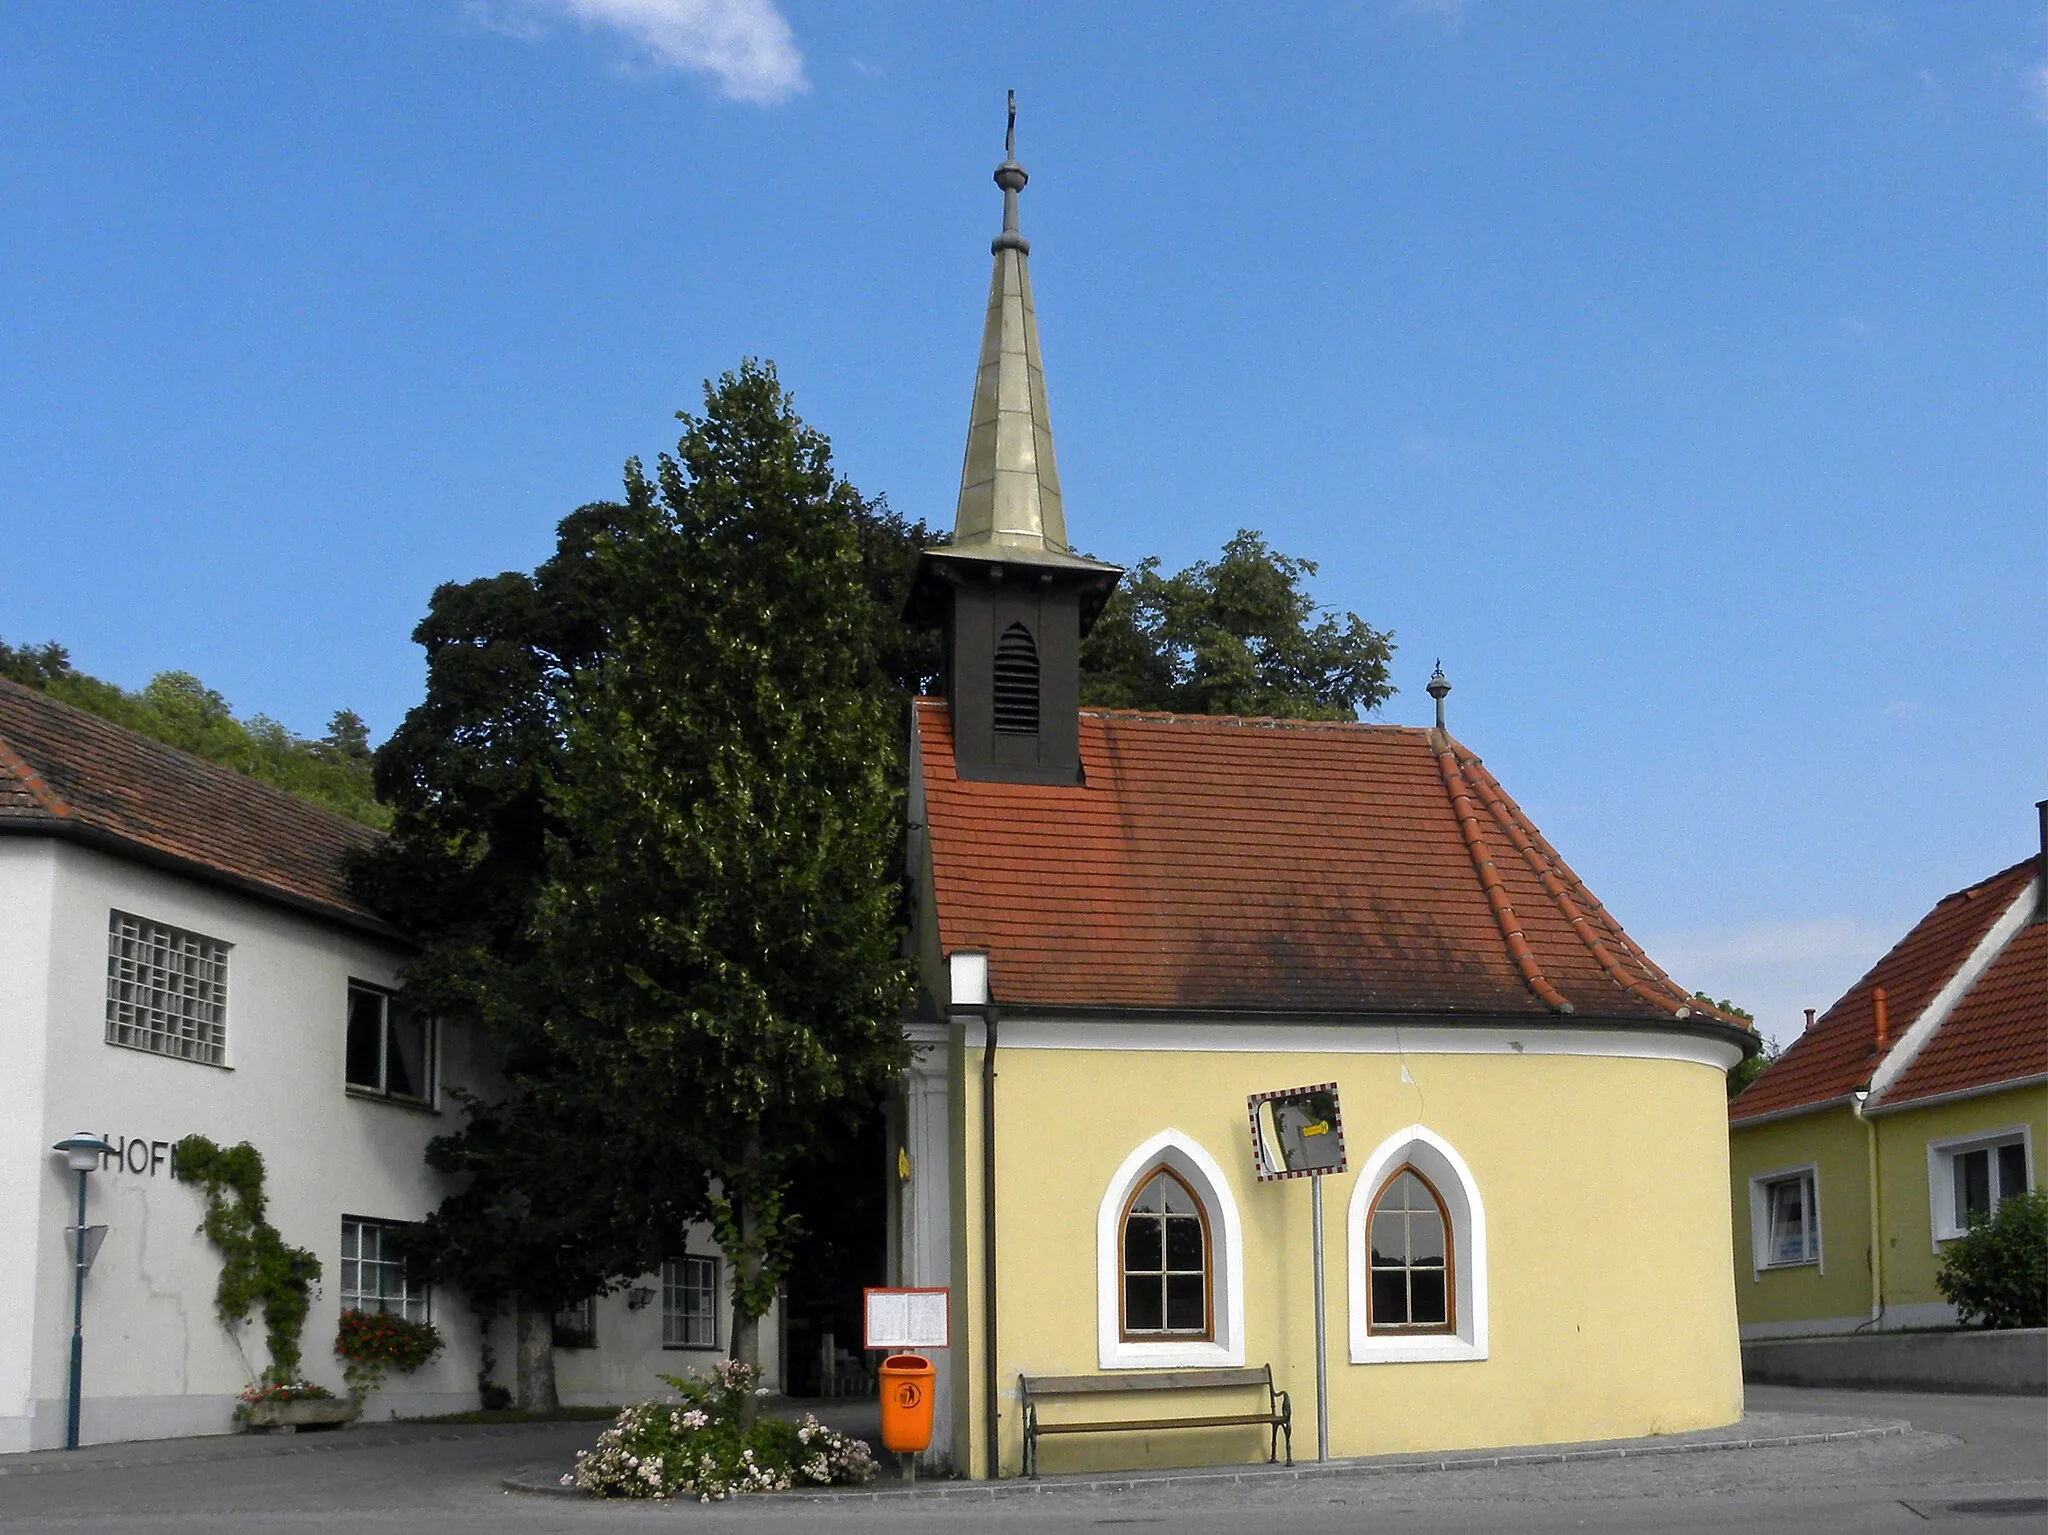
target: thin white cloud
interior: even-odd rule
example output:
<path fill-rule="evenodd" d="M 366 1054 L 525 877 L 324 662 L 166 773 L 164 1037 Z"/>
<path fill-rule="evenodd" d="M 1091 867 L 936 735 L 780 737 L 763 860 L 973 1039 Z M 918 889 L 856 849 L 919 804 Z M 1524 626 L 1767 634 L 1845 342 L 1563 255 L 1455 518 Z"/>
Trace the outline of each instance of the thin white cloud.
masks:
<path fill-rule="evenodd" d="M 528 39 L 542 34 L 541 20 L 550 14 L 571 18 L 589 29 L 608 30 L 632 40 L 646 65 L 712 76 L 721 94 L 733 100 L 776 105 L 807 89 L 802 57 L 788 23 L 773 0 L 497 0 L 472 0 L 467 8 L 473 20 L 491 30 Z"/>
<path fill-rule="evenodd" d="M 2026 78 L 2027 95 L 2034 117 L 2048 123 L 2048 60 L 2044 60 L 2031 67 Z"/>
<path fill-rule="evenodd" d="M 1682 984 L 1728 999 L 1754 1013 L 1764 1034 L 1787 1042 L 1802 1030 L 1804 1008 L 1826 1009 L 1902 936 L 1910 922 L 1889 925 L 1841 916 L 1664 933 L 1644 936 L 1644 948 Z"/>
<path fill-rule="evenodd" d="M 1401 17 L 1418 17 L 1438 23 L 1448 32 L 1457 32 L 1462 25 L 1465 16 L 1466 0 L 1400 0 L 1393 8 L 1392 14 Z"/>

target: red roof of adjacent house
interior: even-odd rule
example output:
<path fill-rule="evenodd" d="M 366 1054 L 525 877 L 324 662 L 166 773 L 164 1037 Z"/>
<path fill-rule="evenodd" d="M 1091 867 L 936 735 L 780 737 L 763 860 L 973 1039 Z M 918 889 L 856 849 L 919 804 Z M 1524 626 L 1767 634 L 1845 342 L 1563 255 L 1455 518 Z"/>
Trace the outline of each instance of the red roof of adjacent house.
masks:
<path fill-rule="evenodd" d="M 377 832 L 233 770 L 208 762 L 11 681 L 0 679 L 0 832 L 65 836 L 383 933 L 390 931 L 347 887 L 341 866 L 346 853 L 376 842 Z"/>
<path fill-rule="evenodd" d="M 2048 921 L 2035 921 L 2017 933 L 1955 1007 L 1921 1051 L 1882 1095 L 1885 1107 L 1970 1089 L 2048 1076 Z"/>
<path fill-rule="evenodd" d="M 994 996 L 1009 1005 L 1522 1015 L 1670 1022 L 1683 1015 L 1729 1021 L 1679 988 L 1628 938 L 1471 753 L 1440 732 L 1405 727 L 1084 710 L 1079 725 L 1085 787 L 963 781 L 955 776 L 948 712 L 942 700 L 923 699 L 915 716 L 942 949 L 987 949 Z"/>
<path fill-rule="evenodd" d="M 1971 956 L 2037 871 L 2037 861 L 2030 859 L 1942 899 L 1905 937 L 1804 1033 L 1729 1106 L 1734 1122 L 1838 1100 L 1868 1085 L 1879 1067 L 1939 992 Z M 1887 990 L 1888 1046 L 1883 1052 L 1877 1046 L 1873 992 L 1880 986 Z M 1955 1019 L 1953 1012 L 1934 1038 L 1937 1043 Z"/>

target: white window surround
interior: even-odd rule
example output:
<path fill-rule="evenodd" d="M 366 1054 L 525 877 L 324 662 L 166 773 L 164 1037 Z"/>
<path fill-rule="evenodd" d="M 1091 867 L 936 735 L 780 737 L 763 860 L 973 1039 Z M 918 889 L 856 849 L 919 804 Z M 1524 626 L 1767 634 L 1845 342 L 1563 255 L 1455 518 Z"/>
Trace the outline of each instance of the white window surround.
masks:
<path fill-rule="evenodd" d="M 1940 1254 L 1943 1244 L 1966 1234 L 1955 1209 L 1953 1160 L 1957 1154 L 2017 1142 L 2022 1144 L 2029 1188 L 2038 1188 L 2029 1126 L 2023 1123 L 1971 1134 L 1931 1141 L 1927 1145 L 1930 1218 L 1933 1252 Z"/>
<path fill-rule="evenodd" d="M 1356 1364 L 1477 1361 L 1489 1357 L 1486 1227 L 1483 1204 L 1471 1172 L 1454 1147 L 1418 1123 L 1396 1132 L 1380 1143 L 1362 1163 L 1349 1202 L 1346 1225 L 1350 1362 Z M 1435 1335 L 1373 1334 L 1369 1329 L 1367 1227 L 1371 1205 L 1382 1186 L 1402 1165 L 1413 1165 L 1436 1190 L 1450 1215 L 1456 1333 Z"/>
<path fill-rule="evenodd" d="M 1753 1282 L 1759 1282 L 1762 1271 L 1811 1267 L 1825 1275 L 1825 1246 L 1821 1221 L 1820 1176 L 1817 1162 L 1806 1162 L 1752 1174 L 1749 1179 L 1750 1233 Z M 1781 1264 L 1763 1261 L 1770 1245 L 1769 1185 L 1802 1176 L 1811 1179 L 1812 1205 L 1810 1214 L 1816 1257 Z"/>
<path fill-rule="evenodd" d="M 1241 1220 L 1222 1168 L 1196 1141 L 1176 1130 L 1166 1128 L 1134 1149 L 1113 1174 L 1099 1206 L 1097 1227 L 1098 1287 L 1098 1362 L 1101 1369 L 1156 1369 L 1242 1365 L 1244 1361 L 1244 1268 Z M 1143 1178 L 1162 1163 L 1181 1176 L 1204 1205 L 1210 1219 L 1214 1340 L 1125 1341 L 1121 1335 L 1119 1264 L 1124 1209 Z"/>

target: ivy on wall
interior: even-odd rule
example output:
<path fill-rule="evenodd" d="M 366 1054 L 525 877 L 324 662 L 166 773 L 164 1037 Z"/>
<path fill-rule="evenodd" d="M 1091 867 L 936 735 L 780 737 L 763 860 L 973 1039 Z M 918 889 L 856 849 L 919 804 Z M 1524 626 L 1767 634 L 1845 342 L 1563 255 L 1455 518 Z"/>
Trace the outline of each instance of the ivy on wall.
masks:
<path fill-rule="evenodd" d="M 264 1162 L 256 1147 L 246 1142 L 224 1149 L 202 1135 L 188 1135 L 175 1146 L 173 1167 L 176 1178 L 200 1187 L 208 1206 L 200 1228 L 221 1255 L 222 1265 L 216 1292 L 216 1312 L 223 1326 L 231 1328 L 246 1321 L 256 1306 L 262 1306 L 270 1364 L 263 1374 L 264 1384 L 285 1384 L 297 1380 L 301 1362 L 300 1338 L 310 1306 L 311 1287 L 321 1274 L 321 1264 L 310 1251 L 288 1245 L 265 1217 Z"/>

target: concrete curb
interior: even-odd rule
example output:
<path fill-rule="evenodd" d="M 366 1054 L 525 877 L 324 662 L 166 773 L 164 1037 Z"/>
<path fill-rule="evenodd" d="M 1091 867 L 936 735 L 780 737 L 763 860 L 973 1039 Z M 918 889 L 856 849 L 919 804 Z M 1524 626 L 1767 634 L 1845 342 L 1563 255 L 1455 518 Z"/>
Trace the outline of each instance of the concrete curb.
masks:
<path fill-rule="evenodd" d="M 815 1503 L 916 1501 L 992 1502 L 1074 1495 L 1094 1497 L 1218 1485 L 1259 1486 L 1465 1470 L 1515 1468 L 1725 1451 L 1771 1449 L 1899 1437 L 1911 1432 L 1912 1424 L 1897 1420 L 1865 1420 L 1844 1428 L 1726 1438 L 1636 1440 L 1551 1450 L 1534 1449 L 1442 1457 L 1387 1457 L 1282 1466 L 1252 1466 L 1172 1471 L 1142 1475 L 1081 1475 L 1038 1480 L 1008 1479 L 993 1483 L 949 1482 L 927 1486 L 823 1490 L 766 1495 L 777 1499 Z M 589 1500 L 590 1494 L 530 1472 L 502 1480 L 507 1493 Z"/>
<path fill-rule="evenodd" d="M 108 1454 L 117 1446 L 96 1444 L 74 1452 L 40 1450 L 0 1456 L 0 1478 L 218 1463 L 259 1457 L 309 1455 L 471 1439 L 506 1437 L 537 1430 L 564 1426 L 558 1422 L 480 1425 L 446 1425 L 426 1432 L 404 1433 L 402 1424 L 368 1424 L 294 1435 L 232 1433 L 131 1442 L 131 1453 Z M 182 1453 L 165 1447 L 210 1443 L 216 1446 Z"/>

